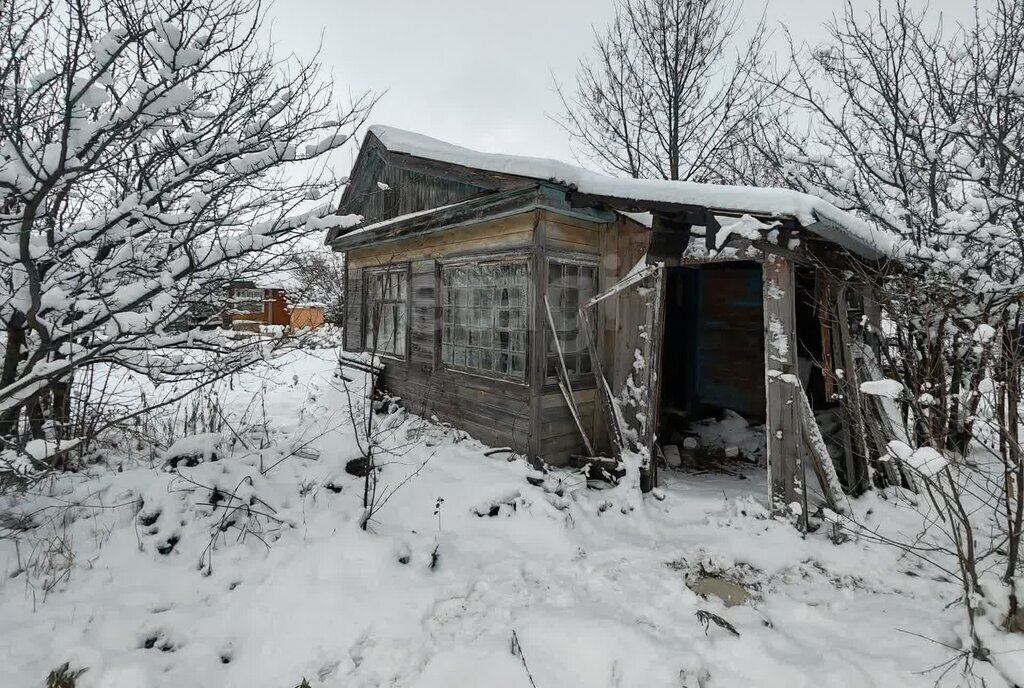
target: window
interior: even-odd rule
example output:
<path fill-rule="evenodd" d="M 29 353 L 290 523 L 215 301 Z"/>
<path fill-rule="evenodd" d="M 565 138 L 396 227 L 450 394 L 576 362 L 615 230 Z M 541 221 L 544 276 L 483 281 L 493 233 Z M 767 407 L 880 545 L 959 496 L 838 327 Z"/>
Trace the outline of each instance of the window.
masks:
<path fill-rule="evenodd" d="M 248 288 L 235 288 L 231 290 L 230 300 L 232 311 L 240 313 L 250 313 L 261 312 L 264 308 L 264 294 L 262 289 Z"/>
<path fill-rule="evenodd" d="M 597 288 L 597 266 L 591 265 L 549 261 L 547 291 L 554 327 L 570 378 L 591 373 L 591 362 L 586 335 L 581 329 L 579 306 L 595 296 Z M 559 362 L 554 338 L 548 337 L 547 379 L 557 381 Z"/>
<path fill-rule="evenodd" d="M 242 301 L 258 301 L 262 302 L 263 298 L 263 289 L 239 289 L 235 291 L 235 299 Z"/>
<path fill-rule="evenodd" d="M 408 279 L 407 271 L 403 268 L 372 271 L 367 274 L 365 287 L 366 319 L 364 325 L 364 348 L 370 351 L 404 357 L 406 350 Z"/>
<path fill-rule="evenodd" d="M 528 315 L 528 267 L 525 261 L 444 266 L 441 273 L 442 323 L 442 362 L 450 367 L 487 375 L 524 379 L 526 370 Z"/>

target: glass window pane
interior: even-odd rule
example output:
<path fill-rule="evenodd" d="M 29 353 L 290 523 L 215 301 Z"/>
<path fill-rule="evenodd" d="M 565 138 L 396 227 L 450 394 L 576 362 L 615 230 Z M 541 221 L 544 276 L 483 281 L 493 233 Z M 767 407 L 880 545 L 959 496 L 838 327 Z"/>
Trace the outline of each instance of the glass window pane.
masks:
<path fill-rule="evenodd" d="M 548 347 L 547 375 L 550 382 L 558 380 L 560 368 L 554 346 L 555 335 L 562 350 L 565 366 L 571 378 L 592 372 L 585 335 L 582 331 L 583 324 L 579 316 L 579 308 L 596 294 L 597 282 L 597 266 L 551 261 L 548 268 L 548 299 L 552 309 L 551 319 L 557 334 L 552 335 L 547 327 Z"/>
<path fill-rule="evenodd" d="M 404 267 L 373 271 L 367 274 L 365 283 L 366 303 L 366 321 L 364 325 L 364 345 L 366 349 L 380 353 L 387 353 L 404 357 L 407 339 L 408 277 Z"/>
<path fill-rule="evenodd" d="M 449 365 L 490 375 L 496 373 L 521 378 L 525 377 L 525 331 L 528 321 L 526 293 L 528 289 L 528 272 L 524 261 L 441 267 L 441 284 L 453 286 L 444 290 L 442 298 L 442 361 Z M 508 354 L 514 345 L 521 355 L 521 365 L 513 366 L 514 361 Z M 523 330 L 514 343 L 512 334 Z"/>

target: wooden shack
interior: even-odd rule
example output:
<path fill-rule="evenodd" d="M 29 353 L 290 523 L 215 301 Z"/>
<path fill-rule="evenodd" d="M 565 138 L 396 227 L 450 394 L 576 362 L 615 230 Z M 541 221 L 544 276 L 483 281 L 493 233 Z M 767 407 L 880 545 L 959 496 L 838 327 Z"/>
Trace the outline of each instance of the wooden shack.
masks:
<path fill-rule="evenodd" d="M 869 275 L 884 258 L 888 239 L 822 200 L 788 190 L 715 186 L 680 182 L 615 179 L 551 160 L 481 153 L 390 127 L 371 127 L 360 150 L 338 212 L 362 215 L 360 226 L 330 233 L 327 244 L 347 254 L 346 350 L 377 352 L 385 361 L 382 384 L 413 411 L 452 423 L 487 444 L 505 446 L 554 465 L 630 451 L 642 457 L 649 485 L 656 482 L 655 442 L 678 426 L 726 407 L 766 425 L 773 502 L 786 505 L 799 498 L 809 420 L 801 420 L 801 398 L 813 410 L 841 403 L 854 375 L 836 375 L 835 356 L 850 355 L 850 337 L 831 336 L 839 317 L 856 326 L 867 290 L 850 276 Z M 866 479 L 856 447 L 835 465 L 850 491 Z"/>

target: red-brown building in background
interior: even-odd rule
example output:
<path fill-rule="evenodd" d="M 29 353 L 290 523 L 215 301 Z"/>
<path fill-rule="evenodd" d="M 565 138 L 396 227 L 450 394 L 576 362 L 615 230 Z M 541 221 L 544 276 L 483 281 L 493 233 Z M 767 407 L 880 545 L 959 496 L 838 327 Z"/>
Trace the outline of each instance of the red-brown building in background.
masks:
<path fill-rule="evenodd" d="M 260 286 L 252 281 L 233 281 L 228 286 L 228 307 L 224 315 L 224 326 L 231 329 L 249 331 L 258 331 L 261 326 L 280 326 L 296 329 L 308 328 L 313 329 L 324 323 L 323 308 L 315 304 L 305 304 L 294 306 L 289 303 L 286 288 Z"/>

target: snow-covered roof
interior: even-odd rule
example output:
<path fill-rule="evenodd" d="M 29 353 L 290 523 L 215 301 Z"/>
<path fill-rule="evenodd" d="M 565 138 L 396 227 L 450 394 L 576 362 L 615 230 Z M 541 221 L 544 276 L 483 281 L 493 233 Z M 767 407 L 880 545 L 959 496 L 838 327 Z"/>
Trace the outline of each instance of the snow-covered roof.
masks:
<path fill-rule="evenodd" d="M 881 256 L 893 255 L 896 238 L 888 232 L 880 230 L 818 197 L 788 189 L 719 185 L 680 181 L 616 178 L 553 159 L 479 152 L 420 134 L 387 126 L 373 125 L 369 130 L 389 151 L 481 170 L 550 182 L 569 187 L 582 194 L 651 203 L 669 203 L 699 206 L 714 210 L 764 217 L 793 218 L 805 227 L 829 240 L 861 253 L 875 253 Z"/>

